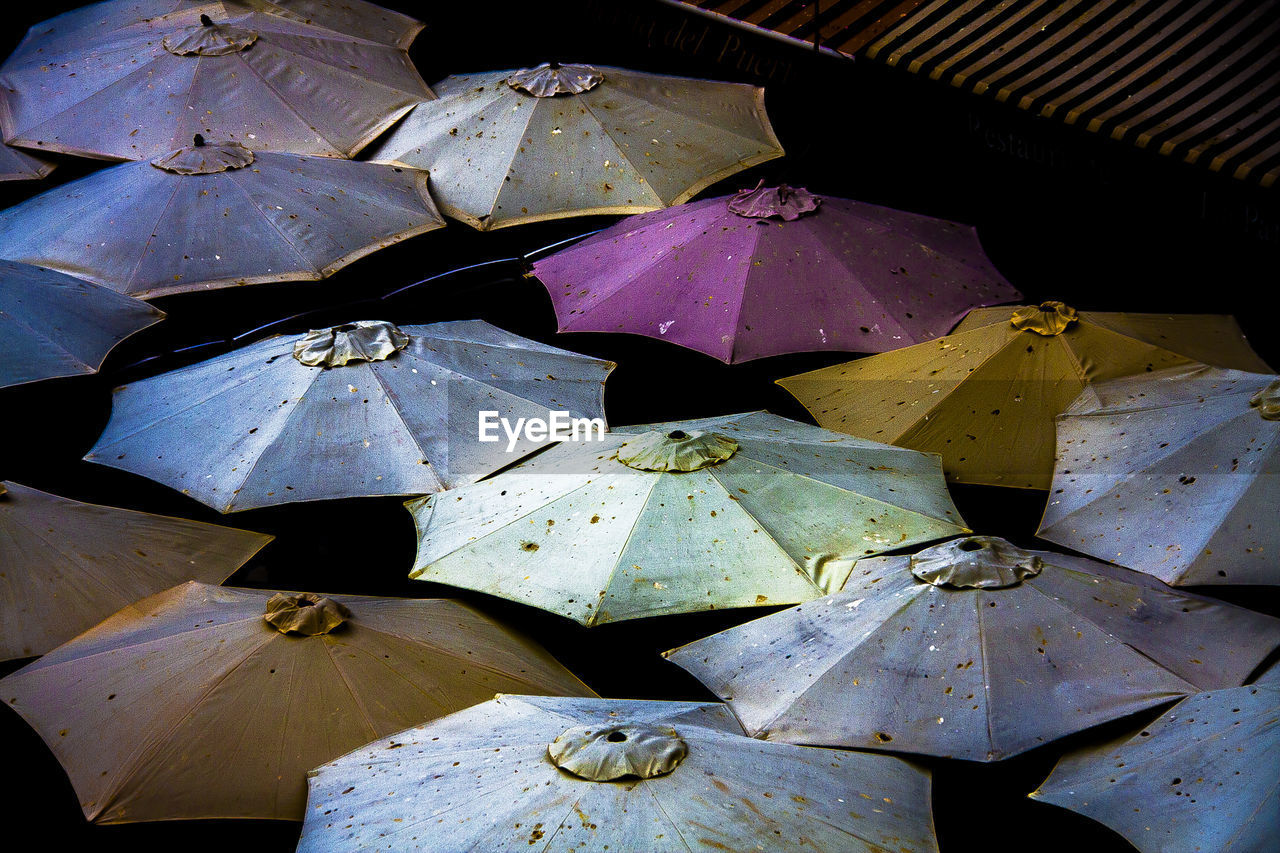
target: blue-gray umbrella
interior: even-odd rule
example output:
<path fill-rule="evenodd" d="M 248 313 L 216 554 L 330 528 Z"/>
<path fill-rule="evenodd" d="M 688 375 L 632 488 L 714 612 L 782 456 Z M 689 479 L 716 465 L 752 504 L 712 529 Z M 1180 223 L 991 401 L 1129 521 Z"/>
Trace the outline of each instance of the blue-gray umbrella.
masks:
<path fill-rule="evenodd" d="M 1057 451 L 1051 493 L 1037 536 L 1150 575 L 1174 585 L 1280 584 L 1280 527 L 1275 520 L 1280 497 L 1280 376 L 1196 365 L 1101 383 L 1085 391 L 1057 420 Z"/>
<path fill-rule="evenodd" d="M 397 327 L 384 321 L 366 321 L 312 331 L 302 336 L 275 336 L 216 358 L 116 389 L 110 421 L 86 459 L 137 473 L 164 483 L 224 513 L 290 502 L 359 496 L 423 494 L 474 482 L 541 446 L 536 440 L 482 442 L 476 429 L 481 412 L 492 412 L 494 419 L 549 418 L 552 411 L 565 411 L 577 418 L 603 418 L 603 383 L 614 364 L 524 339 L 477 320 Z"/>

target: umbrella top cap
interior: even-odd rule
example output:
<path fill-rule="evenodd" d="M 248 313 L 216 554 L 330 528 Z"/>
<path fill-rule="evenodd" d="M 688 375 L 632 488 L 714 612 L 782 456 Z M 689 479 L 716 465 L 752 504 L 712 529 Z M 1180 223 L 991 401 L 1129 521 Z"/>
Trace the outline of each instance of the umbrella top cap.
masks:
<path fill-rule="evenodd" d="M 563 94 L 580 94 L 594 88 L 604 81 L 604 74 L 592 66 L 579 64 L 561 64 L 552 62 L 513 72 L 506 80 L 507 84 L 514 89 L 539 98 L 552 97 Z"/>
<path fill-rule="evenodd" d="M 410 337 L 393 324 L 385 321 L 360 321 L 332 327 L 310 331 L 295 342 L 293 357 L 304 365 L 325 367 L 344 366 L 353 361 L 379 361 L 386 360 L 408 345 Z"/>
<path fill-rule="evenodd" d="M 1024 578 L 1037 575 L 1042 571 L 1043 563 L 1039 556 L 1019 548 L 1001 538 L 985 536 L 971 536 L 952 540 L 923 550 L 910 558 L 910 570 L 917 579 L 937 586 L 958 589 L 1011 587 L 1020 584 Z"/>
<path fill-rule="evenodd" d="M 738 442 L 730 437 L 717 433 L 676 429 L 668 432 L 654 431 L 641 434 L 619 446 L 617 458 L 619 462 L 636 470 L 658 472 L 687 472 L 699 470 L 719 463 L 731 457 L 738 450 Z"/>
<path fill-rule="evenodd" d="M 351 615 L 350 610 L 340 603 L 329 598 L 310 593 L 277 593 L 268 600 L 264 612 L 264 620 L 282 634 L 294 634 L 302 636 L 313 636 L 326 634 L 348 621 Z"/>
<path fill-rule="evenodd" d="M 193 136 L 193 144 L 170 152 L 151 161 L 151 165 L 166 171 L 183 175 L 197 175 L 210 174 L 243 168 L 253 163 L 255 159 L 254 152 L 235 142 L 208 144 L 200 133 Z"/>
<path fill-rule="evenodd" d="M 626 722 L 570 727 L 548 745 L 548 759 L 557 767 L 585 780 L 603 782 L 630 776 L 645 779 L 670 774 L 688 754 L 688 745 L 672 727 L 660 725 Z"/>
<path fill-rule="evenodd" d="M 1258 410 L 1261 417 L 1266 420 L 1280 421 L 1280 378 L 1277 378 L 1253 395 L 1250 401 L 1250 405 Z"/>
<path fill-rule="evenodd" d="M 201 14 L 199 25 L 183 28 L 163 37 L 163 46 L 169 53 L 180 56 L 219 56 L 238 52 L 247 48 L 257 40 L 258 35 L 256 31 L 232 25 L 215 23 L 205 14 Z"/>
<path fill-rule="evenodd" d="M 1030 331 L 1043 336 L 1058 336 L 1079 319 L 1076 310 L 1059 301 L 1046 301 L 1037 306 L 1026 306 L 1015 311 L 1010 320 L 1014 328 L 1024 331 Z"/>
<path fill-rule="evenodd" d="M 785 184 L 767 188 L 762 179 L 754 189 L 745 189 L 730 197 L 727 204 L 730 211 L 745 218 L 763 218 L 778 217 L 786 221 L 791 221 L 818 210 L 821 200 L 802 188 L 793 188 Z"/>

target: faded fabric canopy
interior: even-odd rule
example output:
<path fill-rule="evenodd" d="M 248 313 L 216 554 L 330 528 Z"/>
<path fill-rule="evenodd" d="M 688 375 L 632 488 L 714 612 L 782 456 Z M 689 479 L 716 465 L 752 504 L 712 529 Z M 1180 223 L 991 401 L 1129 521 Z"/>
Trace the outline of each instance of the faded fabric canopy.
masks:
<path fill-rule="evenodd" d="M 786 187 L 764 187 L 754 189 L 632 217 L 532 265 L 534 274 L 545 284 L 554 304 L 560 331 L 631 332 L 669 341 L 732 363 L 792 352 L 828 350 L 883 352 L 945 335 L 973 307 L 1018 299 L 1021 295 L 990 265 L 971 226 Z"/>
<path fill-rule="evenodd" d="M 575 849 L 688 853 L 690 849 L 852 851 L 872 853 L 893 849 L 936 851 L 927 771 L 889 756 L 773 744 L 747 738 L 724 705 L 661 701 L 581 699 L 501 695 L 488 702 L 370 744 L 312 771 L 299 853 L 380 848 L 407 850 Z"/>
<path fill-rule="evenodd" d="M 589 626 L 612 621 L 721 608 L 776 605 L 808 600 L 839 588 L 858 558 L 967 531 L 943 483 L 937 457 L 840 435 L 761 411 L 699 420 L 624 427 L 595 440 L 565 441 L 483 482 L 407 503 L 418 529 L 418 551 L 411 577 L 472 589 L 545 609 Z"/>
<path fill-rule="evenodd" d="M 636 213 L 680 204 L 714 182 L 784 153 L 764 112 L 764 89 L 748 85 L 665 76 L 604 66 L 544 65 L 531 69 L 452 76 L 435 85 L 439 100 L 420 104 L 371 152 L 370 160 L 431 170 L 433 191 L 443 213 L 482 230 L 578 215 Z"/>
<path fill-rule="evenodd" d="M 1174 585 L 1280 584 L 1280 526 L 1277 522 L 1280 485 L 1280 376 L 1190 365 L 1090 386 L 1057 421 L 1057 456 L 1051 493 L 1037 536 L 1150 575 Z"/>
<path fill-rule="evenodd" d="M 1233 318 L 1216 315 L 1171 315 L 1080 312 L 1057 301 L 1035 306 L 975 309 L 948 335 L 937 340 L 778 380 L 779 384 L 795 396 L 824 428 L 941 454 L 947 478 L 953 482 L 1047 489 L 1051 480 L 1055 447 L 1054 420 L 1090 383 L 1199 362 L 1250 371 L 1270 371 L 1248 345 Z"/>
<path fill-rule="evenodd" d="M 978 761 L 1001 760 L 1094 725 L 1166 703 L 1199 690 L 1239 685 L 1280 642 L 1280 620 L 1208 598 L 1174 590 L 1145 575 L 1084 558 L 1021 549 L 995 537 L 965 537 L 909 555 L 860 560 L 841 592 L 750 622 L 668 652 L 666 656 L 727 702 L 750 735 L 794 743 L 907 752 Z"/>
<path fill-rule="evenodd" d="M 163 319 L 166 314 L 150 305 L 104 287 L 51 270 L 11 261 L 0 260 L 0 388 L 56 377 L 96 373 L 109 352 L 123 339 Z"/>
<path fill-rule="evenodd" d="M 0 661 L 42 654 L 86 630 L 128 604 L 188 579 L 217 583 L 223 581 L 274 538 L 270 535 L 72 500 L 6 481 L 0 489 Z"/>
<path fill-rule="evenodd" d="M 430 197 L 424 172 L 325 158 L 253 152 L 237 144 L 186 140 L 187 145 L 158 159 L 108 167 L 0 212 L 0 256 L 48 267 L 143 298 L 254 283 L 321 279 L 361 257 L 406 238 L 445 226 Z"/>
<path fill-rule="evenodd" d="M 503 690 L 589 697 L 594 694 L 534 642 L 465 605 L 451 600 L 324 596 L 208 586 L 192 582 L 144 599 L 0 682 L 6 703 L 37 731 L 67 771 L 87 820 L 102 824 L 155 820 L 219 818 L 302 819 L 306 794 L 305 771 L 367 742 L 418 722 L 466 708 Z"/>
<path fill-rule="evenodd" d="M 477 436 L 478 413 L 491 410 L 496 418 L 550 418 L 550 411 L 567 411 L 580 418 L 603 418 L 603 384 L 614 364 L 551 347 L 476 320 L 398 327 L 384 321 L 366 321 L 312 331 L 302 336 L 274 336 L 219 357 L 116 389 L 111 419 L 86 459 L 156 479 L 224 513 L 298 501 L 365 496 L 423 494 L 474 482 L 542 446 L 524 435 L 510 447 L 505 440 L 485 443 Z"/>
<path fill-rule="evenodd" d="M 55 168 L 55 164 L 51 161 L 33 156 L 6 145 L 0 145 L 0 181 L 35 180 L 44 178 Z"/>
<path fill-rule="evenodd" d="M 117 0 L 78 10 L 33 27 L 0 69 L 0 120 L 6 142 L 30 148 L 107 159 L 151 159 L 186 143 L 198 132 L 212 139 L 235 141 L 251 149 L 350 158 L 418 103 L 433 97 L 404 50 L 411 38 L 399 24 L 369 19 L 370 5 L 334 13 L 330 3 L 300 2 L 302 15 L 256 0 L 210 2 Z M 397 45 L 378 40 L 396 37 Z"/>
<path fill-rule="evenodd" d="M 1148 727 L 1114 742 L 1073 752 L 1064 757 L 1031 797 L 1078 812 L 1111 827 L 1144 853 L 1252 852 L 1274 849 L 1280 829 L 1280 684 L 1261 684 L 1206 692 L 1184 699 Z"/>

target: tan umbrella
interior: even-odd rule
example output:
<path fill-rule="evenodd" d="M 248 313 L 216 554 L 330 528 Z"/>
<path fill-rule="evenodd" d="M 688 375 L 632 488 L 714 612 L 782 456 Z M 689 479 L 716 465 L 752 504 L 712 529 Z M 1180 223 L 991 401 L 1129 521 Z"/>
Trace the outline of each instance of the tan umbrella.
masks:
<path fill-rule="evenodd" d="M 0 652 L 1 660 L 41 655 L 101 621 L 123 606 L 188 579 L 217 583 L 223 581 L 275 537 L 211 524 L 76 501 L 10 482 L 0 484 Z"/>
<path fill-rule="evenodd" d="M 1050 486 L 1054 456 L 1054 420 L 1089 383 L 1198 362 L 1256 372 L 1271 372 L 1248 345 L 1232 317 L 1078 312 L 1057 301 L 1037 306 L 976 309 L 950 334 L 936 340 L 778 380 L 825 428 L 941 455 L 947 478 L 955 482 L 1046 489 Z"/>
<path fill-rule="evenodd" d="M 0 682 L 5 703 L 36 729 L 67 771 L 87 819 L 96 823 L 205 818 L 302 819 L 306 793 L 305 771 L 374 739 L 485 700 L 501 691 L 580 696 L 595 695 L 534 642 L 463 604 L 446 599 L 403 599 L 316 595 L 218 587 L 189 582 L 138 602 Z"/>
<path fill-rule="evenodd" d="M 418 527 L 418 553 L 410 577 L 478 590 L 555 612 L 586 625 L 719 608 L 779 605 L 808 600 L 839 588 L 856 560 L 865 556 L 967 532 L 941 478 L 937 457 L 840 435 L 761 411 L 698 420 L 624 427 L 594 440 L 565 441 L 484 481 L 406 503 Z"/>
<path fill-rule="evenodd" d="M 321 279 L 371 252 L 445 225 L 429 196 L 426 172 L 326 158 L 253 152 L 235 143 L 207 143 L 198 135 L 190 144 L 153 161 L 126 163 L 103 169 L 0 212 L 0 256 L 50 268 L 142 298 L 256 283 Z"/>
<path fill-rule="evenodd" d="M 818 853 L 936 852 L 928 772 L 900 759 L 863 753 L 797 747 L 748 739 L 723 705 L 686 702 L 584 699 L 501 695 L 489 702 L 368 745 L 313 771 L 299 853 L 382 849 L 399 851 L 566 850 L 665 853 L 802 850 Z"/>
<path fill-rule="evenodd" d="M 321 2 L 319 12 L 306 24 L 306 15 L 255 0 L 210 2 L 118 0 L 90 7 L 35 26 L 0 68 L 0 120 L 6 142 L 25 147 L 105 159 L 152 159 L 183 144 L 198 132 L 218 140 L 234 140 L 252 149 L 350 158 L 420 101 L 434 97 L 408 58 L 406 32 L 401 24 L 371 21 L 363 11 L 349 8 L 328 17 Z"/>
<path fill-rule="evenodd" d="M 638 213 L 682 203 L 710 184 L 758 163 L 784 155 L 764 110 L 764 89 L 748 85 L 663 76 L 613 67 L 551 64 L 529 69 L 452 76 L 435 85 L 439 100 L 421 104 L 373 150 L 370 160 L 430 169 L 436 199 L 446 214 L 482 230 L 579 215 Z"/>
<path fill-rule="evenodd" d="M 1024 550 L 996 537 L 966 537 L 928 548 L 913 555 L 860 560 L 841 592 L 729 629 L 666 654 L 729 704 L 750 735 L 793 743 L 910 752 L 977 761 L 1001 760 L 1076 732 L 1203 690 L 1239 685 L 1280 642 L 1280 619 L 1167 587 L 1149 576 L 1079 557 Z"/>

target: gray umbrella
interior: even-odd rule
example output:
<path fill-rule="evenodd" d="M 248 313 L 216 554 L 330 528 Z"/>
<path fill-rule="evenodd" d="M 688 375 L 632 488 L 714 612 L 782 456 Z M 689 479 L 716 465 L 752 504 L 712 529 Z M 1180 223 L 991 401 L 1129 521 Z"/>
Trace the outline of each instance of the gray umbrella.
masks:
<path fill-rule="evenodd" d="M 478 590 L 545 609 L 590 625 L 626 619 L 721 608 L 784 604 L 808 600 L 838 588 L 858 558 L 967 531 L 946 490 L 938 457 L 834 433 L 761 411 L 699 420 L 625 427 L 594 440 L 566 441 L 486 481 L 407 504 L 418 526 L 419 546 L 412 577 Z"/>
<path fill-rule="evenodd" d="M 56 188 L 0 213 L 0 256 L 52 268 L 143 298 L 182 292 L 265 282 L 320 279 L 365 255 L 406 238 L 445 225 L 428 194 L 426 172 L 335 159 L 254 152 L 236 144 L 206 144 L 198 137 L 193 144 L 155 160 L 117 165 Z"/>
<path fill-rule="evenodd" d="M 493 700 L 369 744 L 310 772 L 306 817 L 298 847 L 300 853 L 341 850 L 600 850 L 665 852 L 698 850 L 931 851 L 937 850 L 930 811 L 930 781 L 927 772 L 889 756 L 772 744 L 746 738 L 723 705 L 681 702 L 629 701 L 501 695 Z"/>
<path fill-rule="evenodd" d="M 55 377 L 95 373 L 112 348 L 125 338 L 163 319 L 164 313 L 142 301 L 116 293 L 110 289 L 54 271 L 11 261 L 0 260 L 0 388 Z"/>
<path fill-rule="evenodd" d="M 764 110 L 764 90 L 750 85 L 664 76 L 614 67 L 552 64 L 516 71 L 507 70 L 448 77 L 436 85 L 439 100 L 420 104 L 372 151 L 371 160 L 429 169 L 439 206 L 447 214 L 482 230 L 585 214 L 639 213 L 682 203 L 710 184 L 758 163 L 784 155 Z"/>
<path fill-rule="evenodd" d="M 750 734 L 786 742 L 902 751 L 981 761 L 1003 759 L 1064 736 L 1205 689 L 1239 685 L 1280 641 L 1280 620 L 1231 605 L 1174 590 L 1145 575 L 1077 557 L 1021 549 L 994 537 L 966 537 L 923 550 L 915 555 L 860 560 L 842 592 L 742 625 L 667 653 L 730 705 Z"/>
<path fill-rule="evenodd" d="M 86 459 L 140 474 L 171 486 L 223 512 L 300 501 L 359 496 L 424 494 L 472 482 L 538 448 L 536 441 L 481 443 L 477 433 L 478 412 L 493 411 L 496 417 L 548 419 L 550 410 L 571 412 L 575 417 L 603 418 L 603 383 L 614 364 L 537 343 L 476 320 L 398 327 L 383 321 L 366 321 L 313 331 L 303 336 L 275 336 L 204 362 L 128 385 L 116 390 L 111 419 Z"/>
<path fill-rule="evenodd" d="M 1057 453 L 1050 497 L 1037 535 L 1045 539 L 1151 575 L 1174 585 L 1241 584 L 1280 584 L 1280 527 L 1275 520 L 1280 498 L 1280 376 L 1194 365 L 1098 384 L 1085 391 L 1057 420 Z"/>
<path fill-rule="evenodd" d="M 51 161 L 36 157 L 6 145 L 0 145 L 0 181 L 29 180 L 41 179 L 49 174 L 56 165 Z"/>
<path fill-rule="evenodd" d="M 1280 829 L 1280 684 L 1262 684 L 1204 692 L 1183 700 L 1150 725 L 1117 741 L 1067 754 L 1031 797 L 1082 813 L 1116 830 L 1140 850 L 1152 853 L 1196 853 L 1200 851 L 1251 853 L 1275 849 Z"/>
<path fill-rule="evenodd" d="M 401 46 L 377 40 L 393 36 L 406 45 L 403 27 L 375 22 L 351 8 L 327 20 L 322 10 L 307 24 L 304 16 L 255 0 L 213 2 L 116 0 L 35 25 L 0 69 L 0 120 L 6 142 L 20 146 L 105 159 L 150 159 L 176 147 L 197 133 L 238 142 L 253 149 L 350 158 L 419 102 L 433 97 Z"/>

